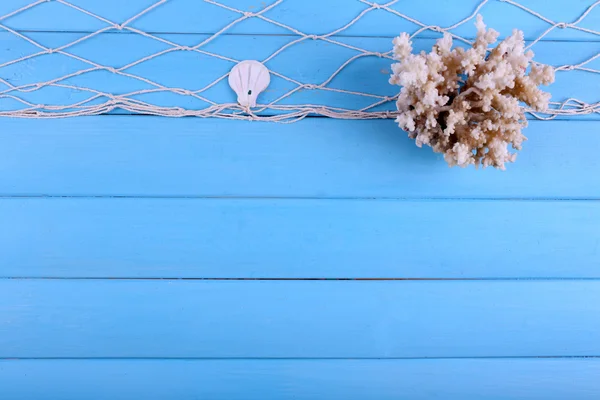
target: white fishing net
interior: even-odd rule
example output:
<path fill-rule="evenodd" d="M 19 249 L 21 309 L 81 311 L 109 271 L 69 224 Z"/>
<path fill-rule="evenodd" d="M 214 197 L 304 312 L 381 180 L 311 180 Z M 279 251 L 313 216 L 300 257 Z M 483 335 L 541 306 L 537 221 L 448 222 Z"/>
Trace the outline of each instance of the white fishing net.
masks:
<path fill-rule="evenodd" d="M 265 120 L 283 122 L 295 121 L 310 115 L 347 119 L 395 118 L 396 113 L 394 103 L 398 88 L 390 85 L 339 85 L 352 81 L 387 81 L 388 70 L 381 68 L 374 70 L 361 69 L 343 80 L 337 79 L 356 63 L 367 58 L 375 58 L 381 66 L 392 64 L 390 37 L 361 44 L 378 43 L 377 48 L 367 48 L 348 39 L 347 31 L 364 18 L 375 13 L 382 13 L 413 24 L 412 39 L 448 32 L 457 40 L 469 45 L 469 38 L 457 33 L 464 24 L 471 24 L 478 13 L 486 17 L 486 7 L 491 3 L 502 3 L 503 7 L 515 8 L 543 22 L 546 27 L 527 43 L 534 50 L 556 30 L 570 30 L 589 35 L 589 41 L 600 41 L 600 30 L 584 26 L 583 22 L 599 4 L 600 0 L 577 11 L 577 17 L 570 22 L 556 21 L 513 0 L 484 0 L 454 23 L 443 27 L 422 22 L 416 17 L 404 14 L 402 4 L 395 0 L 380 4 L 364 0 L 355 0 L 363 7 L 352 18 L 327 33 L 308 32 L 273 17 L 277 8 L 285 6 L 285 0 L 263 3 L 259 10 L 242 10 L 217 1 L 203 0 L 212 7 L 217 7 L 234 18 L 228 18 L 209 34 L 201 36 L 196 43 L 180 43 L 170 35 L 142 29 L 135 23 L 150 16 L 159 17 L 168 0 L 160 0 L 134 13 L 127 19 L 118 21 L 84 8 L 73 0 L 37 0 L 0 15 L 0 31 L 14 39 L 27 42 L 28 51 L 6 52 L 0 58 L 0 116 L 27 118 L 54 118 L 101 114 L 115 112 L 177 117 L 186 116 Z M 274 26 L 287 39 L 266 57 L 255 57 L 269 69 L 272 78 L 269 90 L 258 98 L 258 105 L 250 109 L 239 105 L 234 94 L 227 85 L 228 73 L 240 60 L 221 51 L 233 40 L 245 37 L 232 34 L 237 26 L 255 19 Z M 94 19 L 101 27 L 71 36 L 64 34 L 68 41 L 50 45 L 38 33 L 10 24 L 16 18 L 22 19 L 48 1 L 60 4 L 62 9 Z M 347 56 L 336 55 L 340 65 L 325 77 L 315 81 L 317 74 L 310 70 L 292 73 L 289 69 L 290 63 L 276 62 L 308 41 L 345 49 Z M 160 44 L 163 49 L 126 62 L 114 63 L 77 50 L 99 37 L 113 35 L 112 43 L 135 55 L 130 35 L 137 35 Z M 200 67 L 197 82 L 190 73 L 183 85 L 156 76 L 151 68 L 139 68 L 174 53 L 187 53 L 198 57 Z M 600 113 L 600 99 L 587 102 L 577 98 L 577 85 L 572 85 L 572 91 L 559 98 L 553 97 L 548 113 L 531 115 L 542 118 Z M 594 68 L 593 61 L 600 59 L 600 52 L 588 53 L 585 58 L 569 64 L 550 63 L 557 69 L 557 81 L 566 80 L 568 74 L 584 72 L 590 80 L 581 81 L 580 86 L 600 87 L 600 68 Z M 34 61 L 49 57 L 56 67 L 58 57 L 66 58 L 72 63 L 76 62 L 77 68 L 51 68 L 35 67 Z M 102 84 L 102 80 L 93 79 L 99 71 L 121 78 L 121 84 Z M 220 59 L 219 67 L 202 69 L 202 62 L 207 63 Z M 316 70 L 319 65 L 316 61 L 311 67 Z M 385 50 L 381 48 L 382 39 L 386 44 Z"/>

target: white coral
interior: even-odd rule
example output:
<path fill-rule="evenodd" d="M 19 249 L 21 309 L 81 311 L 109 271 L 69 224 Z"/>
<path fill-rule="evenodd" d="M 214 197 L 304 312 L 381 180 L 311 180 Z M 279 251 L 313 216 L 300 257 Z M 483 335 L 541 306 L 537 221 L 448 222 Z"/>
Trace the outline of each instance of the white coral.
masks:
<path fill-rule="evenodd" d="M 546 110 L 551 96 L 538 88 L 539 84 L 548 85 L 554 81 L 554 71 L 551 67 L 532 63 L 533 53 L 525 50 L 523 33 L 517 30 L 489 51 L 489 46 L 497 41 L 498 33 L 492 29 L 487 30 L 482 18 L 477 16 L 477 38 L 470 49 L 452 48 L 452 37 L 447 33 L 437 41 L 430 53 L 412 54 L 412 43 L 408 34 L 404 33 L 394 39 L 394 56 L 399 62 L 392 65 L 391 84 L 402 86 L 397 102 L 397 107 L 400 113 L 396 121 L 416 142 L 418 146 L 425 144 L 431 146 L 435 152 L 442 153 L 450 166 L 492 166 L 505 170 L 505 162 L 514 162 L 516 155 L 508 150 L 508 145 L 519 151 L 525 138 L 520 130 L 528 125 L 521 102 L 538 111 Z"/>

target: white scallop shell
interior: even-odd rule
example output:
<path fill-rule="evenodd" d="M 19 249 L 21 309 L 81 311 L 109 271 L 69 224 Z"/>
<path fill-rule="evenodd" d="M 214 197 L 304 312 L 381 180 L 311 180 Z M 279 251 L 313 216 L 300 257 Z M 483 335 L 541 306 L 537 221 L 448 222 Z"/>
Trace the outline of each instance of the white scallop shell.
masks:
<path fill-rule="evenodd" d="M 245 60 L 234 66 L 229 75 L 228 80 L 231 87 L 238 95 L 237 100 L 239 104 L 245 107 L 255 107 L 258 95 L 267 88 L 270 82 L 270 74 L 267 68 L 260 62 L 253 60 Z"/>

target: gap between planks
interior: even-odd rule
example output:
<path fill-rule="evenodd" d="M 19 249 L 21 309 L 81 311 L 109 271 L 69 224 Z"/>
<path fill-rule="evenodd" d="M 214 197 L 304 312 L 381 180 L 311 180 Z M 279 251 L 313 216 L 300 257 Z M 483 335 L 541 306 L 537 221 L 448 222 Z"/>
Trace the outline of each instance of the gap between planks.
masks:
<path fill-rule="evenodd" d="M 65 280 L 84 281 L 102 281 L 106 280 L 119 281 L 311 281 L 400 281 L 489 281 L 503 281 L 507 282 L 522 281 L 600 281 L 600 278 L 580 277 L 516 277 L 512 278 L 500 277 L 441 278 L 400 278 L 396 277 L 378 278 L 373 277 L 367 278 L 348 278 L 338 277 L 316 278 L 296 278 L 240 277 L 134 277 L 63 277 L 41 276 L 30 277 L 26 276 L 0 276 L 0 280 L 48 280 L 61 281 Z"/>
<path fill-rule="evenodd" d="M 26 34 L 27 33 L 56 34 L 88 34 L 95 33 L 97 30 L 46 30 L 24 29 L 15 29 L 15 32 Z M 219 36 L 229 36 L 233 37 L 240 36 L 267 37 L 285 37 L 300 38 L 301 36 L 297 34 L 279 33 L 225 33 L 219 33 Z M 327 38 L 343 38 L 388 39 L 392 40 L 398 35 L 361 35 L 340 33 L 332 35 Z M 190 32 L 168 31 L 160 31 L 146 30 L 143 32 L 154 35 L 184 35 L 191 36 L 204 35 L 211 36 L 215 34 L 214 32 Z M 546 42 L 550 43 L 557 42 L 577 42 L 581 43 L 594 42 L 600 42 L 600 38 L 590 37 L 591 38 L 569 39 L 550 39 L 542 38 L 537 42 Z M 140 35 L 137 32 L 125 31 L 104 31 L 102 35 Z M 439 39 L 441 34 L 428 34 L 420 33 L 418 39 Z M 477 38 L 471 35 L 461 36 L 461 37 L 468 40 L 472 41 Z M 530 39 L 525 39 L 526 43 L 534 41 Z M 503 38 L 499 36 L 499 41 Z"/>
<path fill-rule="evenodd" d="M 87 199 L 91 200 L 96 199 L 132 199 L 165 200 L 169 199 L 178 200 L 246 200 L 250 201 L 273 200 L 290 200 L 295 201 L 299 200 L 314 201 L 398 201 L 424 201 L 439 202 L 454 201 L 458 202 L 505 201 L 510 202 L 514 201 L 525 202 L 561 202 L 565 201 L 592 202 L 600 201 L 600 197 L 483 197 L 447 197 L 421 196 L 391 197 L 387 196 L 367 197 L 356 196 L 350 197 L 338 196 L 324 196 L 320 197 L 312 196 L 221 196 L 199 195 L 197 196 L 189 195 L 76 195 L 22 194 L 0 194 L 0 199 Z"/>
<path fill-rule="evenodd" d="M 509 360 L 536 359 L 600 359 L 600 355 L 572 356 L 555 356 L 550 355 L 546 356 L 483 356 L 479 357 L 467 356 L 463 357 L 459 356 L 451 357 L 388 357 L 384 358 L 378 357 L 0 357 L 0 361 L 39 360 L 63 360 L 67 361 L 86 360 L 185 360 L 191 360 L 205 361 L 216 360 L 229 361 L 250 360 L 271 361 L 294 360 L 343 360 L 347 361 L 360 360 L 487 360 L 501 360 L 505 359 Z"/>
<path fill-rule="evenodd" d="M 597 113 L 584 114 L 582 120 L 582 116 L 577 116 L 559 115 L 552 119 L 540 119 L 526 113 L 526 119 L 529 121 L 536 121 L 548 123 L 555 121 L 600 121 L 600 115 Z M 117 108 L 113 110 L 105 113 L 94 115 L 88 115 L 94 117 L 116 116 L 127 117 L 158 117 L 154 114 L 138 113 L 134 113 Z M 337 119 L 322 115 L 308 115 L 303 119 Z M 266 113 L 260 113 L 260 117 L 273 117 L 280 114 Z M 176 117 L 163 117 L 166 118 L 178 118 L 182 119 L 189 118 L 201 118 L 194 116 L 180 116 Z M 257 122 L 279 124 L 275 122 L 258 120 L 259 121 L 245 121 L 248 122 Z M 357 119 L 354 121 L 369 121 L 364 119 Z M 49 117 L 41 119 L 57 119 L 55 118 Z M 395 119 L 391 118 L 389 120 L 393 121 Z M 3 117 L 7 119 L 12 117 Z M 215 119 L 223 119 L 221 118 L 212 118 Z"/>

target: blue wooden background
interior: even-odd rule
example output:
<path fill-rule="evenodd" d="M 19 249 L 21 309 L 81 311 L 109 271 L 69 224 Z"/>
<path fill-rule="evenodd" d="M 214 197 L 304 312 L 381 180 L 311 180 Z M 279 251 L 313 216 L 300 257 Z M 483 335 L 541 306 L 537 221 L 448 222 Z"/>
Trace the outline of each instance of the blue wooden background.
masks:
<path fill-rule="evenodd" d="M 599 399 L 600 391 L 600 115 L 530 122 L 525 148 L 508 171 L 449 169 L 440 156 L 419 148 L 390 120 L 352 121 L 312 118 L 292 124 L 142 116 L 116 111 L 110 115 L 54 120 L 0 119 L 0 399 L 433 399 Z M 198 0 L 172 0 L 131 25 L 181 44 L 196 44 L 235 18 L 230 12 Z M 59 47 L 106 25 L 56 1 L 48 1 L 0 22 L 50 47 Z M 332 31 L 367 7 L 357 0 L 287 0 L 268 15 L 312 34 Z M 232 67 L 224 61 L 177 52 L 137 66 L 137 72 L 168 85 L 199 88 Z M 272 60 L 270 68 L 285 69 L 291 77 L 320 83 L 350 56 L 346 50 L 309 40 Z M 273 26 L 251 18 L 211 44 L 213 50 L 237 59 L 262 58 L 294 38 Z M 117 67 L 163 49 L 160 44 L 134 34 L 107 32 L 72 48 L 71 52 Z M 537 60 L 555 65 L 578 63 L 600 52 L 600 38 L 580 31 L 556 29 L 534 47 Z M 377 9 L 337 39 L 387 52 L 393 36 L 416 26 Z M 0 78 L 15 85 L 50 79 L 83 68 L 76 60 L 53 54 L 0 68 Z M 430 24 L 447 26 L 473 12 L 481 1 L 399 1 L 394 8 Z M 333 83 L 338 87 L 392 94 L 397 90 L 387 84 L 389 60 L 373 57 L 361 59 Z M 506 3 L 493 0 L 480 9 L 488 24 L 505 34 L 517 27 L 532 41 L 550 25 Z M 559 72 L 551 90 L 554 101 L 573 96 L 592 103 L 600 97 L 600 77 L 581 71 Z M 72 0 L 77 5 L 120 23 L 151 4 L 151 0 Z M 574 21 L 594 0 L 519 0 L 554 21 Z M 137 91 L 139 82 L 120 79 L 104 70 L 75 78 L 73 82 L 106 91 Z M 35 52 L 31 44 L 0 28 L 0 63 Z M 77 101 L 84 94 L 46 89 L 21 95 L 31 101 L 55 104 Z M 308 91 L 301 100 L 359 108 L 361 98 Z M 211 99 L 229 103 L 236 98 L 224 82 L 212 90 Z M 2 0 L 0 16 L 32 2 L 28 0 Z M 167 106 L 183 101 L 173 94 L 159 93 L 148 99 Z M 248 0 L 222 1 L 244 10 L 257 10 L 265 4 Z M 580 25 L 600 30 L 600 5 Z M 275 98 L 290 88 L 275 81 L 264 99 Z M 424 34 L 415 47 L 429 48 L 433 39 Z M 473 36 L 471 23 L 456 29 L 457 34 Z M 3 98 L 0 110 L 11 110 L 17 104 Z M 587 65 L 598 70 L 600 58 Z"/>

